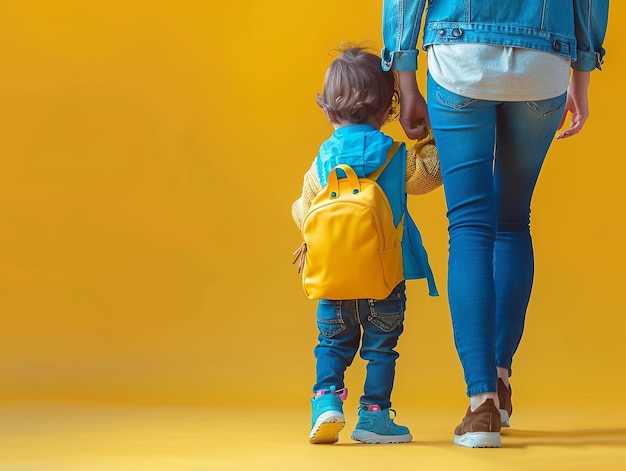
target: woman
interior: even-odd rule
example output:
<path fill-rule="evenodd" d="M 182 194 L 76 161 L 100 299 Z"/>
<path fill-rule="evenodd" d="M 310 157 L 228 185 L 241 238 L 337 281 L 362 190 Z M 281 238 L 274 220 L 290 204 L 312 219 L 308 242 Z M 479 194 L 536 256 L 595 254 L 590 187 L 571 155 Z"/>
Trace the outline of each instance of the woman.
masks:
<path fill-rule="evenodd" d="M 416 139 L 426 134 L 425 126 L 432 126 L 441 164 L 449 225 L 448 294 L 456 347 L 464 372 L 470 404 L 462 423 L 455 429 L 455 444 L 470 447 L 501 447 L 500 426 L 508 426 L 512 409 L 509 379 L 513 357 L 521 339 L 534 271 L 530 223 L 531 197 L 544 159 L 556 132 L 571 112 L 571 125 L 556 138 L 567 138 L 580 132 L 588 116 L 588 89 L 591 71 L 601 68 L 605 52 L 602 46 L 608 21 L 608 0 L 526 0 L 429 0 L 423 29 L 423 49 L 428 52 L 428 107 L 416 84 L 417 42 L 426 0 L 383 0 L 383 69 L 393 68 L 399 73 L 401 123 L 408 137 Z"/>

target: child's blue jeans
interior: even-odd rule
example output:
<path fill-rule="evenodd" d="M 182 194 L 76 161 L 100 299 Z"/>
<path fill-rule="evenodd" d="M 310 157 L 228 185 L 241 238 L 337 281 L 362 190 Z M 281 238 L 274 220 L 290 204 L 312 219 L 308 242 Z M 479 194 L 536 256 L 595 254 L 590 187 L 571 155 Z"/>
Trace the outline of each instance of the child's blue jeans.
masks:
<path fill-rule="evenodd" d="M 385 409 L 391 406 L 390 398 L 395 376 L 395 363 L 399 355 L 394 349 L 403 330 L 404 313 L 406 304 L 405 285 L 403 280 L 385 300 L 362 299 L 337 301 L 323 299 L 319 301 L 317 313 L 318 337 L 319 342 L 314 351 L 316 359 L 316 383 L 313 388 L 314 393 L 321 390 L 330 390 L 332 385 L 338 390 L 344 388 L 344 373 L 353 360 L 360 346 L 360 357 L 367 361 L 364 392 L 360 399 L 362 405 L 376 404 Z"/>
<path fill-rule="evenodd" d="M 535 102 L 505 102 L 470 99 L 446 90 L 429 77 L 427 98 L 429 114 L 441 164 L 449 225 L 448 293 L 456 348 L 463 366 L 468 396 L 496 391 L 496 366 L 507 368 L 510 375 L 513 356 L 521 339 L 534 276 L 533 250 L 530 229 L 530 209 L 532 195 L 546 154 L 554 137 L 564 109 L 566 95 Z"/>

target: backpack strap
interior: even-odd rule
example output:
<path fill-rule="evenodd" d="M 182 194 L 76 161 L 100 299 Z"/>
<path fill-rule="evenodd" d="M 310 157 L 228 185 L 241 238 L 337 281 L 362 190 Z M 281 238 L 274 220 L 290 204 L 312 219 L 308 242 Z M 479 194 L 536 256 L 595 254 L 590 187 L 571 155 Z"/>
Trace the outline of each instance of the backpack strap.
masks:
<path fill-rule="evenodd" d="M 376 181 L 381 174 L 392 159 L 396 153 L 401 143 L 394 141 L 388 151 L 387 154 L 385 163 L 375 171 L 368 175 L 369 179 Z"/>

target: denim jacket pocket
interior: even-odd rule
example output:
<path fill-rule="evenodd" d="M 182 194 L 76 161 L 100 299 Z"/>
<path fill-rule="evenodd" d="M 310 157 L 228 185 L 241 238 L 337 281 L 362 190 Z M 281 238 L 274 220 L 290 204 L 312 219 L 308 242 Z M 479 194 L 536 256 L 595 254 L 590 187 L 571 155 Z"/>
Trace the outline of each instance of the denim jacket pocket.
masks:
<path fill-rule="evenodd" d="M 341 303 L 336 301 L 320 299 L 318 306 L 316 318 L 318 328 L 321 334 L 329 338 L 333 337 L 346 329 L 345 323 L 342 317 L 341 308 Z"/>

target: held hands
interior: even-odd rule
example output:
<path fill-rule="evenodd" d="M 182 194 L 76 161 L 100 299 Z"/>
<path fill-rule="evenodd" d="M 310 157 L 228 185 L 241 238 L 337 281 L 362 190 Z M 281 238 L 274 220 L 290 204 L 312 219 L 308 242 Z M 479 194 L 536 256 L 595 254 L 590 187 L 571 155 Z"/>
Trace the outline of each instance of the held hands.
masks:
<path fill-rule="evenodd" d="M 398 71 L 398 79 L 400 91 L 400 116 L 399 121 L 406 134 L 409 139 L 418 140 L 426 136 L 430 127 L 426 101 L 418 89 L 415 73 L 414 71 Z"/>
<path fill-rule="evenodd" d="M 590 80 L 590 72 L 582 72 L 573 70 L 568 89 L 566 105 L 558 129 L 561 129 L 566 119 L 568 113 L 571 113 L 571 120 L 570 127 L 565 131 L 557 135 L 557 139 L 561 139 L 570 137 L 580 132 L 588 117 L 589 113 L 588 92 L 588 88 Z"/>

